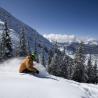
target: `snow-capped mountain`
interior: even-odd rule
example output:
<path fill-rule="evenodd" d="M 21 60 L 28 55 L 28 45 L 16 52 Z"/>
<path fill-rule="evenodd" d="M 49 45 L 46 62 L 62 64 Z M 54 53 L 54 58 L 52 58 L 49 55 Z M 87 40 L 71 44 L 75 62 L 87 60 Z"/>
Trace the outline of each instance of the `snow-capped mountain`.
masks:
<path fill-rule="evenodd" d="M 48 40 L 54 44 L 55 44 L 56 41 L 57 44 L 59 49 L 62 50 L 63 50 L 65 46 L 67 52 L 71 53 L 75 53 L 75 52 L 81 41 L 84 42 L 85 53 L 87 54 L 91 53 L 92 54 L 98 54 L 98 40 L 92 38 L 82 39 L 84 38 L 79 38 L 74 35 L 59 34 L 44 34 L 43 36 L 48 39 Z"/>
<path fill-rule="evenodd" d="M 47 48 L 48 49 L 50 49 L 52 46 L 52 44 L 45 38 L 41 35 L 34 29 L 33 29 L 29 26 L 19 20 L 12 15 L 4 9 L 0 7 L 0 33 L 1 33 L 4 23 L 5 19 L 7 21 L 8 27 L 9 27 L 11 31 L 11 35 L 13 39 L 13 42 L 15 42 L 19 41 L 19 35 L 20 33 L 18 32 L 21 32 L 21 28 L 24 28 L 26 32 L 26 37 L 29 41 L 30 46 L 31 50 L 35 48 L 34 47 L 35 40 L 36 38 L 36 44 L 39 45 L 39 44 Z M 40 50 L 40 47 L 37 48 Z M 15 45 L 17 45 L 16 42 Z"/>
<path fill-rule="evenodd" d="M 85 44 L 94 45 L 98 45 L 98 40 L 92 39 L 88 39 L 85 43 Z"/>
<path fill-rule="evenodd" d="M 69 52 L 69 53 L 75 53 L 76 52 L 76 50 L 79 47 L 79 44 L 80 44 L 79 42 L 71 42 L 71 43 L 57 43 L 59 48 L 62 50 L 65 48 L 67 52 Z M 89 42 L 89 43 L 84 43 L 84 50 L 86 54 L 98 54 L 98 46 L 97 43 L 96 44 L 92 42 Z M 97 41 L 96 41 L 97 42 Z"/>

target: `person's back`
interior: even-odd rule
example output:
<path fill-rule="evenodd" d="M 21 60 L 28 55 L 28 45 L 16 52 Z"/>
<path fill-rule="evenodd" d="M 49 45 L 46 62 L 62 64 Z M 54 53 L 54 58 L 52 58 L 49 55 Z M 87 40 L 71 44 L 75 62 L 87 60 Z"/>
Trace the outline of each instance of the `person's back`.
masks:
<path fill-rule="evenodd" d="M 23 61 L 20 66 L 19 71 L 21 73 L 39 73 L 39 71 L 35 68 L 33 66 L 33 62 L 32 55 L 28 56 L 27 56 Z"/>

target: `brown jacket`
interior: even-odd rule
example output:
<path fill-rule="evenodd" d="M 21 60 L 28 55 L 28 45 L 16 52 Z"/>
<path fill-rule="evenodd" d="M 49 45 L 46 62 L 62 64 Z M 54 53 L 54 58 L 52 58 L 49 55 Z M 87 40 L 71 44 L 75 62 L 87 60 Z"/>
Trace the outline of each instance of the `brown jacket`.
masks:
<path fill-rule="evenodd" d="M 22 73 L 26 70 L 30 71 L 31 72 L 36 72 L 37 71 L 33 66 L 33 61 L 30 56 L 27 56 L 23 61 L 20 66 L 19 71 L 21 73 Z"/>

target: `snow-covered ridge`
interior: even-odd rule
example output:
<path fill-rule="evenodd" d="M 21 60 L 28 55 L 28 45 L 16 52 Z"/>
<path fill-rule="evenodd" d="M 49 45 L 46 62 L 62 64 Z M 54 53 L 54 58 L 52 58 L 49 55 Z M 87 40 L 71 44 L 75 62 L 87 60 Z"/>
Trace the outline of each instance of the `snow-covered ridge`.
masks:
<path fill-rule="evenodd" d="M 46 69 L 45 71 L 42 67 L 41 72 L 42 70 L 44 74 L 44 77 L 30 75 L 28 74 L 21 74 L 17 72 L 18 67 L 19 69 L 19 64 L 21 63 L 22 59 L 18 58 L 14 58 L 14 59 L 9 60 L 0 65 L 0 98 L 98 98 L 98 85 L 88 84 L 75 82 L 75 81 L 65 79 L 53 76 L 48 74 L 48 76 L 47 78 Z M 43 66 L 38 64 L 37 66 Z M 37 64 L 36 61 L 35 63 Z"/>
<path fill-rule="evenodd" d="M 52 44 L 45 38 L 41 35 L 34 29 L 22 22 L 16 18 L 4 9 L 0 7 L 0 29 L 2 29 L 3 25 L 4 25 L 4 21 L 6 20 L 9 28 L 15 32 L 10 33 L 13 35 L 11 35 L 13 38 L 14 39 L 13 42 L 15 42 L 16 46 L 17 44 L 16 43 L 18 39 L 19 41 L 19 37 L 18 37 L 20 33 L 22 28 L 25 28 L 26 34 L 26 39 L 28 39 L 30 46 L 31 50 L 35 49 L 34 48 L 34 44 L 35 38 L 37 39 L 36 44 L 40 44 L 45 46 L 43 47 L 47 47 L 45 48 L 50 49 L 52 46 Z M 41 52 L 39 50 L 41 49 L 38 49 L 38 52 Z M 1 34 L 1 31 L 0 32 Z"/>

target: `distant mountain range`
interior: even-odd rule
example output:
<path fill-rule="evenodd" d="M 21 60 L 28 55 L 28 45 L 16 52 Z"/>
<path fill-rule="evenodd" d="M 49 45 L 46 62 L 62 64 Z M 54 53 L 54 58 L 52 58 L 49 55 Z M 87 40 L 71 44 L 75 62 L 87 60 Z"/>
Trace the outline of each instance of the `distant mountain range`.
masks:
<path fill-rule="evenodd" d="M 67 42 L 63 43 L 57 43 L 59 48 L 59 49 L 63 50 L 65 46 L 65 50 L 71 54 L 74 54 L 79 46 L 80 42 L 72 42 L 70 43 Z M 85 54 L 98 54 L 98 41 L 92 41 L 90 42 L 86 43 L 88 42 L 84 43 L 84 48 Z"/>
<path fill-rule="evenodd" d="M 98 54 L 98 40 L 97 40 L 93 38 L 81 38 L 77 37 L 74 35 L 60 34 L 55 34 L 53 33 L 49 34 L 44 34 L 43 36 L 48 39 L 48 40 L 54 44 L 56 41 L 60 50 L 63 50 L 65 46 L 67 52 L 71 53 L 69 54 L 74 54 L 76 51 L 77 47 L 78 47 L 80 42 L 83 41 L 84 43 L 85 53 L 88 54 Z"/>
<path fill-rule="evenodd" d="M 84 47 L 86 55 L 87 54 L 98 54 L 98 40 L 97 40 L 93 38 L 81 38 L 77 37 L 74 35 L 60 34 L 54 34 L 50 33 L 52 34 L 44 34 L 43 36 L 48 39 L 48 40 L 54 44 L 57 43 L 58 46 L 60 50 L 63 50 L 65 46 L 66 51 L 70 53 L 70 54 L 74 54 L 76 51 L 76 50 L 78 47 L 81 41 L 84 43 Z"/>

